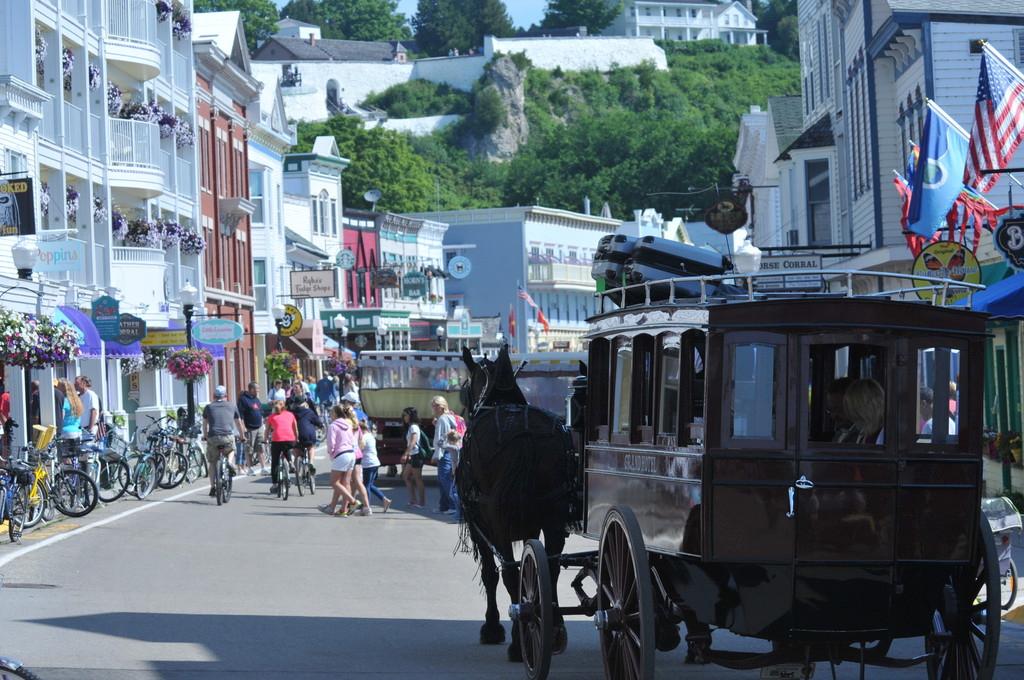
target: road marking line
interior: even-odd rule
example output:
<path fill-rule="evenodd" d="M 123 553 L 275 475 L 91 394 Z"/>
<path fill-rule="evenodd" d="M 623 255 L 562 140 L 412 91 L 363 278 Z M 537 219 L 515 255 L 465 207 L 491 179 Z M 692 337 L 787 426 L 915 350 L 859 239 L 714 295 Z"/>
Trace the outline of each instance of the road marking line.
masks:
<path fill-rule="evenodd" d="M 23 547 L 0 558 L 0 567 L 3 567 L 19 557 L 80 534 L 95 528 L 106 525 L 134 514 L 199 492 L 208 491 L 209 487 L 203 485 L 198 488 L 189 490 L 164 499 L 145 503 L 139 506 L 84 526 L 79 527 L 70 531 L 52 536 L 32 545 Z"/>

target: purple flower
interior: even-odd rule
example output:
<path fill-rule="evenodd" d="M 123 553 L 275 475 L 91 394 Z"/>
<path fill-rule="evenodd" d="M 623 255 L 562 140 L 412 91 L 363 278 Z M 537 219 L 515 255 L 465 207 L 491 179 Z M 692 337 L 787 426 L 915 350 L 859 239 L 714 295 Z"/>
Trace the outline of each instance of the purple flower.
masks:
<path fill-rule="evenodd" d="M 126 239 L 129 227 L 129 223 L 126 217 L 118 211 L 114 210 L 111 216 L 111 223 L 112 233 L 115 239 L 122 241 Z"/>
<path fill-rule="evenodd" d="M 181 4 L 179 0 L 174 0 L 173 5 L 172 34 L 179 40 L 187 38 L 191 34 L 192 28 L 190 12 Z"/>
<path fill-rule="evenodd" d="M 168 0 L 155 0 L 155 4 L 156 8 L 158 21 L 162 23 L 166 21 L 172 14 L 172 7 Z"/>
<path fill-rule="evenodd" d="M 35 36 L 35 58 L 37 74 L 41 77 L 44 75 L 45 65 L 45 59 L 48 53 L 48 45 L 47 41 L 40 30 L 36 27 Z"/>
<path fill-rule="evenodd" d="M 94 64 L 90 63 L 88 69 L 88 85 L 89 89 L 94 91 L 100 87 L 102 78 L 100 69 Z"/>
<path fill-rule="evenodd" d="M 64 48 L 62 52 L 62 62 L 63 84 L 65 91 L 70 91 L 72 88 L 72 75 L 74 68 L 74 55 L 70 48 Z"/>
<path fill-rule="evenodd" d="M 182 254 L 200 255 L 205 249 L 205 241 L 203 237 L 196 232 L 189 230 L 183 230 L 180 238 L 179 247 Z"/>
<path fill-rule="evenodd" d="M 194 146 L 194 131 L 190 122 L 184 118 L 179 118 L 176 123 L 175 132 L 175 137 L 176 147 L 180 149 Z"/>
<path fill-rule="evenodd" d="M 111 116 L 119 116 L 123 103 L 122 91 L 116 84 L 111 82 L 108 86 L 107 91 L 107 102 L 108 114 Z"/>
<path fill-rule="evenodd" d="M 74 185 L 68 185 L 66 189 L 66 215 L 69 224 L 77 221 L 77 213 L 79 206 L 79 193 Z"/>

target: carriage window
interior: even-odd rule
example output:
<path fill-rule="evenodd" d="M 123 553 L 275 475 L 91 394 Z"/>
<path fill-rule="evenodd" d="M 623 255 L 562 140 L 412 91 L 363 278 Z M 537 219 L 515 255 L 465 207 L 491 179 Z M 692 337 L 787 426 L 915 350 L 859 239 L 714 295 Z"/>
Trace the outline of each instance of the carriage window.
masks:
<path fill-rule="evenodd" d="M 614 374 L 615 378 L 613 401 L 613 411 L 612 432 L 621 433 L 626 433 L 630 432 L 631 418 L 632 384 L 633 366 L 633 351 L 631 339 L 621 339 L 616 345 Z"/>
<path fill-rule="evenodd" d="M 607 441 L 607 435 L 609 396 L 608 388 L 610 363 L 609 350 L 609 342 L 605 339 L 596 339 L 590 343 L 588 367 L 587 396 L 588 409 L 587 418 L 587 424 L 591 441 Z"/>
<path fill-rule="evenodd" d="M 734 438 L 775 439 L 775 368 L 776 346 L 764 344 L 745 344 L 734 346 L 732 364 L 733 369 L 732 376 L 733 392 L 731 420 L 731 433 Z"/>
<path fill-rule="evenodd" d="M 845 344 L 815 344 L 810 346 L 810 363 L 808 392 L 809 440 L 813 442 L 829 442 L 847 444 L 884 445 L 886 404 L 885 391 L 885 348 L 881 346 L 855 343 Z"/>
<path fill-rule="evenodd" d="M 672 334 L 667 334 L 661 337 L 660 391 L 658 429 L 659 434 L 676 435 L 678 431 L 678 424 L 680 389 L 680 336 Z"/>
<path fill-rule="evenodd" d="M 937 347 L 918 350 L 917 374 L 917 403 L 915 429 L 917 443 L 957 444 L 960 422 L 960 400 L 961 396 L 960 381 L 961 353 L 956 349 Z"/>

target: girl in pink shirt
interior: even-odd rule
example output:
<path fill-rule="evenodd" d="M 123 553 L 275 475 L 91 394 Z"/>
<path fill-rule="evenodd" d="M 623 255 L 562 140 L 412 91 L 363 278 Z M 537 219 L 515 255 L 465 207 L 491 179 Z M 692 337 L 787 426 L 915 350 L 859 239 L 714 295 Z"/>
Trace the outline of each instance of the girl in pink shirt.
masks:
<path fill-rule="evenodd" d="M 340 509 L 339 516 L 346 516 L 350 504 L 356 509 L 362 505 L 352 494 L 349 482 L 351 473 L 355 466 L 355 452 L 359 430 L 355 415 L 351 407 L 338 404 L 332 408 L 333 421 L 329 425 L 327 434 L 328 452 L 331 459 L 331 485 L 334 491 L 331 503 L 319 507 L 320 512 L 334 516 L 343 497 L 344 503 Z"/>

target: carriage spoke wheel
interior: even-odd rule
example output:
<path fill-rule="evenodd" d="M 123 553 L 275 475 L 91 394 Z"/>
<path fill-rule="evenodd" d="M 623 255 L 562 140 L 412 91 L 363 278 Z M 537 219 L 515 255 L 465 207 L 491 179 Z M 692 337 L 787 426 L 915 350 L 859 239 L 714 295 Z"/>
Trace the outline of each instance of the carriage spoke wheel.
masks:
<path fill-rule="evenodd" d="M 998 562 L 994 541 L 988 522 L 982 517 L 979 532 L 977 556 L 973 564 L 957 573 L 951 583 L 957 609 L 955 619 L 949 626 L 949 639 L 943 644 L 933 635 L 927 640 L 929 651 L 937 651 L 928 661 L 928 680 L 990 680 L 994 677 L 999 641 L 1001 617 L 1001 586 Z"/>
<path fill-rule="evenodd" d="M 648 558 L 639 525 L 632 511 L 627 508 L 615 508 L 610 511 L 605 521 L 600 542 L 598 573 L 598 610 L 595 616 L 595 624 L 599 631 L 606 680 L 650 680 L 654 677 L 655 655 L 655 632 L 652 589 Z"/>
<path fill-rule="evenodd" d="M 531 539 L 526 542 L 522 556 L 519 587 L 520 601 L 517 607 L 513 605 L 513 618 L 519 629 L 519 637 L 524 667 L 529 680 L 544 680 L 548 675 L 554 642 L 553 614 L 553 598 L 550 567 L 544 546 L 539 540 Z"/>

